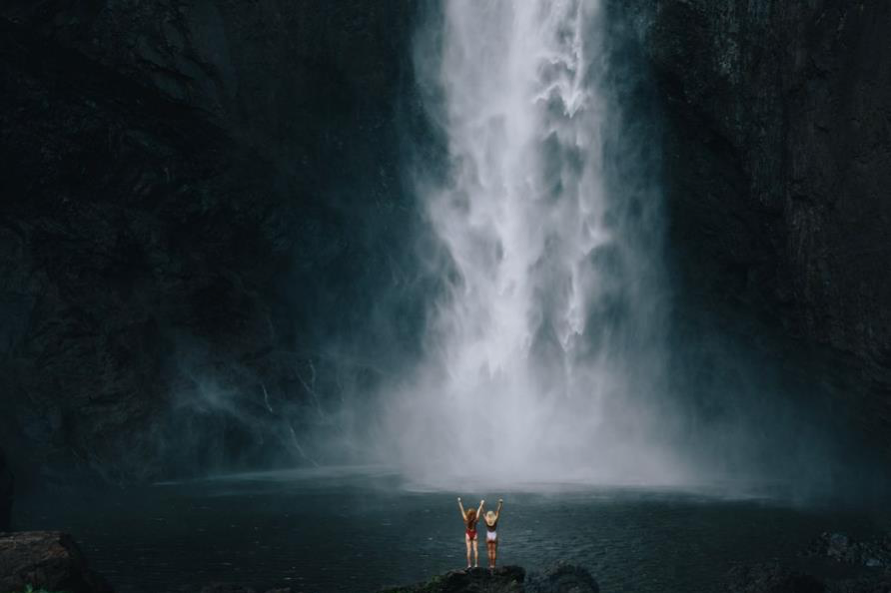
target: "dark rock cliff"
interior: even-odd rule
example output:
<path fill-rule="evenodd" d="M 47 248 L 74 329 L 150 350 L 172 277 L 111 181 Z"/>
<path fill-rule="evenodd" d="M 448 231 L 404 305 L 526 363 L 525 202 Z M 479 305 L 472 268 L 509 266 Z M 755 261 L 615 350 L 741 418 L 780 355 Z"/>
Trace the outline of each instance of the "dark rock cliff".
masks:
<path fill-rule="evenodd" d="M 79 547 L 69 535 L 59 532 L 33 531 L 8 534 L 0 537 L 0 585 L 3 591 L 68 591 L 72 593 L 112 593 L 113 589 L 102 576 L 90 569 Z"/>
<path fill-rule="evenodd" d="M 413 208 L 400 176 L 401 130 L 423 119 L 412 89 L 410 49 L 418 2 L 173 1 L 13 0 L 0 7 L 0 416 L 0 440 L 19 476 L 59 477 L 75 467 L 115 480 L 252 465 L 258 462 L 309 462 L 294 416 L 324 422 L 325 391 L 332 386 L 322 345 L 339 336 L 356 336 L 355 351 L 370 351 L 358 331 L 378 318 L 372 293 L 399 282 L 400 338 L 410 342 L 414 320 L 421 318 L 423 282 L 409 281 Z M 811 400 L 830 414 L 842 411 L 887 449 L 891 424 L 891 201 L 884 196 L 891 181 L 891 45 L 887 41 L 891 9 L 884 1 L 635 0 L 610 4 L 632 18 L 655 76 L 664 122 L 664 162 L 673 276 L 678 289 L 679 334 L 695 344 L 697 334 L 714 328 L 805 376 L 804 386 L 826 383 L 830 397 Z M 374 372 L 362 370 L 357 381 L 374 381 Z"/>
<path fill-rule="evenodd" d="M 309 462 L 290 417 L 325 422 L 317 395 L 331 385 L 323 346 L 341 334 L 356 334 L 374 318 L 373 303 L 362 295 L 397 275 L 408 250 L 400 245 L 414 222 L 399 177 L 399 113 L 410 112 L 402 93 L 410 67 L 411 2 L 387 3 L 378 8 L 363 3 L 223 2 L 13 2 L 0 8 L 0 270 L 0 389 L 0 440 L 20 476 L 63 477 L 75 468 L 116 480 L 280 462 Z M 310 406 L 314 414 L 284 414 Z"/>
<path fill-rule="evenodd" d="M 622 7 L 630 12 L 656 77 L 664 116 L 664 162 L 674 274 L 681 296 L 679 318 L 702 318 L 707 310 L 735 341 L 748 342 L 779 364 L 805 369 L 816 392 L 827 385 L 831 396 L 825 403 L 813 394 L 812 405 L 826 406 L 830 414 L 845 414 L 856 430 L 868 432 L 871 443 L 890 451 L 887 435 L 891 424 L 891 211 L 891 79 L 890 6 L 882 0 L 790 2 L 711 0 L 640 0 Z M 700 322 L 693 322 L 689 333 L 704 330 Z"/>

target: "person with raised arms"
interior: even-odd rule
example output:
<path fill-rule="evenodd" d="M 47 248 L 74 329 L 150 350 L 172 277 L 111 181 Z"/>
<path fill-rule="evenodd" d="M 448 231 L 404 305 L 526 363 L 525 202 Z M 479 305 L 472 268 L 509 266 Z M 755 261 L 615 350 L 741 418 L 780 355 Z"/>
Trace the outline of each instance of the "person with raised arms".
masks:
<path fill-rule="evenodd" d="M 467 560 L 467 569 L 471 568 L 471 550 L 473 551 L 474 559 L 474 566 L 478 568 L 478 554 L 477 523 L 482 512 L 485 500 L 481 500 L 478 509 L 470 509 L 465 511 L 460 497 L 457 498 L 459 507 L 465 527 L 465 537 Z"/>
<path fill-rule="evenodd" d="M 496 566 L 498 542 L 497 531 L 496 531 L 498 522 L 503 505 L 503 499 L 499 499 L 497 508 L 494 512 L 490 510 L 485 514 L 484 518 L 487 530 L 486 539 L 489 567 L 490 569 L 494 569 Z"/>

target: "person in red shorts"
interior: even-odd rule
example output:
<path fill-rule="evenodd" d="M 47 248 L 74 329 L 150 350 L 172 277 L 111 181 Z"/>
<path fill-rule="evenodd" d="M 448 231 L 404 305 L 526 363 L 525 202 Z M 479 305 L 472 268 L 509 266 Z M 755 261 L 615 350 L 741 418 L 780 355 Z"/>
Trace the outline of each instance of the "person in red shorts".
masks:
<path fill-rule="evenodd" d="M 460 497 L 457 498 L 459 507 L 465 527 L 465 538 L 467 558 L 467 568 L 471 568 L 471 550 L 473 551 L 474 559 L 474 566 L 478 568 L 478 550 L 477 523 L 482 512 L 485 500 L 481 500 L 478 509 L 470 509 L 465 511 Z"/>

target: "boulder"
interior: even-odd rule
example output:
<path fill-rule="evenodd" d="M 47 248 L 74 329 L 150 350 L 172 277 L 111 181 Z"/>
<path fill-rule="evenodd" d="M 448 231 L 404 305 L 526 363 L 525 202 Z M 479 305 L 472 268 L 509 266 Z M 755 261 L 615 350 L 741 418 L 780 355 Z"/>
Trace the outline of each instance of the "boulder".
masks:
<path fill-rule="evenodd" d="M 27 586 L 50 591 L 64 591 L 68 593 L 112 593 L 112 589 L 104 579 L 89 568 L 85 559 L 70 535 L 59 532 L 44 532 L 38 531 L 3 534 L 0 538 L 0 591 L 7 592 L 24 591 Z"/>
<path fill-rule="evenodd" d="M 482 568 L 467 569 L 451 571 L 444 574 L 435 576 L 428 581 L 408 586 L 384 589 L 380 593 L 520 593 L 524 592 L 523 583 L 525 576 L 525 569 L 519 566 L 503 566 L 492 571 Z"/>
<path fill-rule="evenodd" d="M 285 2 L 268 13 L 253 3 L 162 0 L 123 5 L 103 1 L 67 6 L 15 1 L 0 3 L 0 174 L 3 181 L 0 234 L 0 428 L 21 481 L 63 488 L 93 478 L 114 483 L 307 463 L 315 452 L 303 443 L 295 447 L 291 424 L 309 433 L 319 415 L 290 413 L 315 408 L 315 390 L 326 384 L 378 375 L 363 365 L 335 363 L 315 354 L 344 336 L 358 348 L 360 327 L 378 316 L 377 291 L 392 290 L 390 279 L 412 256 L 401 241 L 414 223 L 413 194 L 402 190 L 400 126 L 411 59 L 415 2 Z M 424 300 L 399 287 L 406 310 L 419 311 Z"/>

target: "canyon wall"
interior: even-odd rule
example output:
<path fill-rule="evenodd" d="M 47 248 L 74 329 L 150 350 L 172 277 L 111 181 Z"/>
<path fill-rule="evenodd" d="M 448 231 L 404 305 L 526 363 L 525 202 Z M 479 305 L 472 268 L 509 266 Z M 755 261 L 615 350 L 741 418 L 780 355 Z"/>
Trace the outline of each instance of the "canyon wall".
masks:
<path fill-rule="evenodd" d="M 886 2 L 822 0 L 807 2 L 704 0 L 646 0 L 623 6 L 640 36 L 657 80 L 664 117 L 664 163 L 674 275 L 680 289 L 679 318 L 696 317 L 702 309 L 734 321 L 729 332 L 806 373 L 832 393 L 824 404 L 830 414 L 848 414 L 856 429 L 868 433 L 872 443 L 888 450 L 887 432 L 891 423 L 891 262 L 891 110 L 891 47 L 886 33 L 891 23 L 891 9 Z"/>
<path fill-rule="evenodd" d="M 365 295 L 401 276 L 414 217 L 399 174 L 400 127 L 414 107 L 402 103 L 410 64 L 411 4 L 255 2 L 47 2 L 5 2 L 0 13 L 0 131 L 0 175 L 3 199 L 0 208 L 0 315 L 2 319 L 0 440 L 19 476 L 64 481 L 74 472 L 116 481 L 270 464 L 309 462 L 294 417 L 325 423 L 324 398 L 336 389 L 325 348 L 339 335 L 356 335 L 375 320 L 374 302 Z M 403 287 L 406 320 L 422 310 L 410 287 Z M 373 381 L 369 362 L 356 361 L 356 380 Z"/>
<path fill-rule="evenodd" d="M 368 385 L 409 358 L 431 282 L 413 269 L 416 209 L 401 173 L 407 136 L 425 133 L 411 70 L 412 35 L 419 8 L 417 2 L 117 1 L 12 0 L 0 8 L 0 245 L 0 441 L 19 480 L 66 481 L 73 473 L 122 481 L 279 463 L 312 463 L 315 457 L 299 440 L 303 427 L 285 417 L 324 425 L 326 404 L 339 390 L 325 349 L 340 336 L 357 336 L 339 357 L 375 350 L 373 324 L 390 322 L 368 295 L 395 292 L 400 312 L 394 347 L 378 349 L 385 360 L 357 360 L 353 380 Z M 689 341 L 694 359 L 698 334 L 716 332 L 803 378 L 802 386 L 826 386 L 813 401 L 888 451 L 891 422 L 891 201 L 885 196 L 891 180 L 891 43 L 891 7 L 881 1 L 609 0 L 640 41 L 651 70 L 664 123 L 661 135 L 677 340 Z"/>

